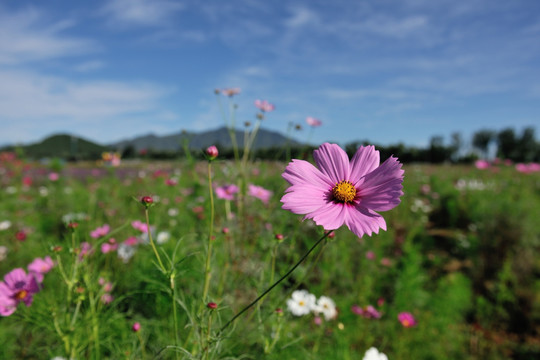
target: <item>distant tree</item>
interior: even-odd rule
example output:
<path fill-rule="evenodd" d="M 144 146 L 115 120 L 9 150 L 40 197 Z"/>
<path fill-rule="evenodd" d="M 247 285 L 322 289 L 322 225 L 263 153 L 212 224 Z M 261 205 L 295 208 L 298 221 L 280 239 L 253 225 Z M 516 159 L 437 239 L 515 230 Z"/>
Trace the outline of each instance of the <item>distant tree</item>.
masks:
<path fill-rule="evenodd" d="M 526 127 L 523 131 L 518 143 L 517 147 L 519 159 L 515 159 L 518 161 L 530 162 L 534 160 L 537 150 L 538 145 L 535 139 L 535 130 L 531 127 Z"/>
<path fill-rule="evenodd" d="M 457 132 L 451 133 L 450 154 L 451 159 L 454 163 L 458 161 L 462 150 L 463 145 L 463 141 L 461 133 Z"/>
<path fill-rule="evenodd" d="M 484 129 L 476 132 L 473 136 L 472 144 L 474 148 L 481 152 L 485 158 L 489 157 L 488 156 L 488 152 L 489 146 L 492 141 L 495 137 L 495 132 L 492 130 Z"/>
<path fill-rule="evenodd" d="M 514 129 L 508 128 L 501 131 L 497 134 L 497 144 L 498 142 L 497 156 L 504 159 L 510 159 L 516 161 L 518 157 L 517 146 L 518 148 L 518 141 Z"/>
<path fill-rule="evenodd" d="M 443 136 L 433 136 L 430 141 L 429 152 L 429 161 L 432 163 L 439 163 L 443 162 L 449 158 L 449 154 L 447 154 L 447 150 L 444 145 L 444 140 Z"/>

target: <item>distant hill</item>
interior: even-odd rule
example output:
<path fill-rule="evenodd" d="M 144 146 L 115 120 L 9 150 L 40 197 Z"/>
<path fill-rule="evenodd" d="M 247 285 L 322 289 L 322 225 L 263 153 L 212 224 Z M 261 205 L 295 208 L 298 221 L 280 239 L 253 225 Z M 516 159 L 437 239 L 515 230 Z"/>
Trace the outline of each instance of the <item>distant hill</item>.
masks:
<path fill-rule="evenodd" d="M 68 159 L 73 158 L 99 158 L 103 152 L 108 150 L 107 146 L 100 145 L 80 137 L 67 134 L 57 134 L 46 138 L 42 141 L 26 145 L 16 146 L 24 152 L 25 156 L 32 158 L 59 157 Z M 14 149 L 14 146 L 9 146 L 2 149 L 7 150 Z"/>
<path fill-rule="evenodd" d="M 124 140 L 108 145 L 109 147 L 117 149 L 121 151 L 130 146 L 137 152 L 144 149 L 158 151 L 177 151 L 181 149 L 184 141 L 188 141 L 190 149 L 198 149 L 205 148 L 211 145 L 217 145 L 223 148 L 232 148 L 230 136 L 226 127 L 220 128 L 199 133 L 181 132 L 173 135 L 159 136 L 152 134 L 141 136 L 128 140 Z M 287 143 L 287 138 L 280 133 L 267 130 L 261 128 L 258 133 L 256 140 L 253 146 L 254 149 L 259 149 L 275 147 L 284 147 Z M 244 132 L 237 130 L 236 137 L 239 147 L 242 147 L 244 143 Z M 299 145 L 298 141 L 291 140 L 291 145 Z"/>
<path fill-rule="evenodd" d="M 17 146 L 24 152 L 25 156 L 36 159 L 48 157 L 58 157 L 66 159 L 93 159 L 100 158 L 103 152 L 113 150 L 122 152 L 128 147 L 137 152 L 144 149 L 159 152 L 176 152 L 183 149 L 183 141 L 188 141 L 190 149 L 194 150 L 206 148 L 211 145 L 215 145 L 223 149 L 232 148 L 231 140 L 227 128 L 223 127 L 218 129 L 206 131 L 200 133 L 186 132 L 162 136 L 151 134 L 104 145 L 95 143 L 91 141 L 74 135 L 64 134 L 55 134 L 39 142 Z M 287 143 L 287 138 L 279 133 L 263 129 L 260 129 L 253 147 L 257 149 L 284 147 Z M 244 132 L 237 130 L 236 135 L 238 146 L 243 148 L 244 140 Z M 1 150 L 13 150 L 15 146 L 5 146 Z M 291 140 L 290 145 L 299 145 L 297 141 Z"/>

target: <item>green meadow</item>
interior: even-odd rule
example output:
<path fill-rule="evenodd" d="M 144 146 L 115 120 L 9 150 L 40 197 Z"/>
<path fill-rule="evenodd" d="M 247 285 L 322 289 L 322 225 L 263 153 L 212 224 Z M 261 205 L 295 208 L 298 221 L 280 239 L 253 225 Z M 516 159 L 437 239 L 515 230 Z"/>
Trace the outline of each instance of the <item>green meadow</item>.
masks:
<path fill-rule="evenodd" d="M 539 173 L 520 173 L 512 166 L 500 165 L 481 170 L 471 165 L 404 165 L 403 195 L 399 206 L 382 213 L 388 230 L 360 238 L 343 226 L 325 238 L 288 277 L 231 322 L 234 317 L 290 270 L 325 233 L 321 226 L 281 208 L 280 200 L 289 184 L 281 177 L 287 162 L 251 161 L 239 170 L 237 162 L 218 158 L 214 160 L 124 161 L 116 168 L 99 162 L 40 164 L 8 157 L 1 161 L 0 222 L 0 279 L 17 267 L 26 271 L 34 259 L 50 257 L 54 265 L 43 278 L 30 306 L 19 303 L 12 314 L 0 317 L 0 359 L 264 359 L 361 359 L 371 346 L 392 359 L 531 359 L 540 357 L 540 180 Z M 317 298 L 326 297 L 332 299 L 337 313 L 329 318 L 313 312 L 298 317 L 289 309 L 288 301 L 296 290 L 305 290 Z M 240 190 L 231 201 L 217 197 L 215 187 L 239 183 Z M 267 202 L 245 191 L 250 183 L 272 192 Z M 411 314 L 415 323 L 404 323 L 397 318 L 402 312 Z M 140 204 L 144 195 L 152 198 L 151 204 Z M 92 232 L 107 225 L 99 236 Z"/>

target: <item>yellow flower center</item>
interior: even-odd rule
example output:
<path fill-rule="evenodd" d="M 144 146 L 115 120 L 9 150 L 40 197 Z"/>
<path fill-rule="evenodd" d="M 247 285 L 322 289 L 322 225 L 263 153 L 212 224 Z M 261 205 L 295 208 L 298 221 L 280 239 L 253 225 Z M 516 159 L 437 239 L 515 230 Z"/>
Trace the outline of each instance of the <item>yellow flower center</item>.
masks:
<path fill-rule="evenodd" d="M 349 181 L 344 180 L 338 183 L 333 187 L 332 192 L 335 201 L 346 203 L 349 203 L 353 201 L 356 195 L 356 189 L 353 184 Z"/>
<path fill-rule="evenodd" d="M 26 298 L 27 294 L 28 294 L 26 290 L 21 290 L 15 294 L 15 298 L 20 301 L 24 300 Z"/>

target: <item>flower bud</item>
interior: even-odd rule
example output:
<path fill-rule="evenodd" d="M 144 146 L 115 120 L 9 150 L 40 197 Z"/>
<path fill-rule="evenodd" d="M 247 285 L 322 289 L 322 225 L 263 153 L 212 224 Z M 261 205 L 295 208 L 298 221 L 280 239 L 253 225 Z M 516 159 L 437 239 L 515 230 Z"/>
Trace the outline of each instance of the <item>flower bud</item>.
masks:
<path fill-rule="evenodd" d="M 208 306 L 206 307 L 213 310 L 217 308 L 217 304 L 214 302 L 210 302 L 206 305 Z"/>
<path fill-rule="evenodd" d="M 219 153 L 218 152 L 217 146 L 213 145 L 209 147 L 205 150 L 206 157 L 207 156 L 210 161 L 216 159 Z"/>
<path fill-rule="evenodd" d="M 135 332 L 141 331 L 140 330 L 141 326 L 139 322 L 135 322 L 132 327 L 132 331 Z"/>
<path fill-rule="evenodd" d="M 152 197 L 150 196 L 145 196 L 141 198 L 141 202 L 145 207 L 149 207 L 154 201 Z"/>

